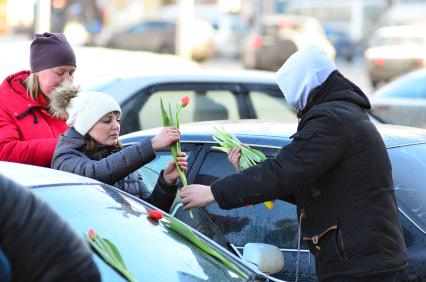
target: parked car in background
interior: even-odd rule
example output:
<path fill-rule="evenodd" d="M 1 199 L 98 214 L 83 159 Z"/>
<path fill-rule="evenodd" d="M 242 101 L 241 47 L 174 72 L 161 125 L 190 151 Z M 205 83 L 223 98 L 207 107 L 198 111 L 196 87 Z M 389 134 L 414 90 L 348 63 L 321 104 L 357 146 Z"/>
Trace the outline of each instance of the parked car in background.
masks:
<path fill-rule="evenodd" d="M 292 108 L 288 106 L 282 93 L 275 81 L 274 74 L 270 72 L 254 71 L 199 71 L 165 72 L 159 74 L 145 75 L 138 77 L 113 78 L 89 89 L 107 93 L 116 99 L 122 107 L 121 130 L 122 134 L 163 125 L 160 110 L 160 97 L 172 104 L 177 103 L 184 96 L 190 96 L 189 105 L 180 113 L 180 122 L 185 123 L 197 121 L 218 120 L 260 119 L 287 122 L 296 122 L 297 118 Z"/>
<path fill-rule="evenodd" d="M 335 47 L 336 51 L 336 57 L 343 57 L 347 61 L 351 63 L 354 57 L 358 55 L 360 47 L 356 45 L 347 33 L 337 28 L 327 26 L 324 26 L 326 35 L 331 44 Z"/>
<path fill-rule="evenodd" d="M 88 234 L 89 230 L 93 229 L 97 235 L 112 242 L 116 247 L 129 271 L 139 281 L 274 281 L 274 279 L 266 276 L 250 264 L 238 258 L 199 232 L 192 230 L 194 237 L 211 247 L 213 252 L 216 252 L 228 260 L 232 268 L 222 262 L 206 252 L 174 230 L 161 223 L 148 218 L 148 211 L 157 208 L 145 202 L 113 187 L 88 178 L 60 171 L 39 167 L 7 162 L 0 162 L 0 174 L 24 187 L 29 188 L 38 197 L 48 203 L 79 235 Z M 93 258 L 101 274 L 102 281 L 127 281 L 94 250 Z M 254 252 L 263 260 L 255 259 L 251 262 L 261 265 L 262 261 L 269 262 L 265 253 L 255 246 L 249 250 Z M 178 221 L 184 229 L 186 225 Z"/>
<path fill-rule="evenodd" d="M 159 53 L 165 53 L 174 54 L 176 51 L 176 22 L 171 20 L 159 19 L 149 19 L 137 23 L 123 30 L 112 32 L 105 32 L 98 40 L 98 44 L 105 47 L 130 50 L 141 50 Z M 213 33 L 213 29 L 208 22 L 200 20 L 194 20 L 191 24 L 191 33 L 192 59 L 200 61 L 205 60 L 211 57 L 214 51 Z"/>
<path fill-rule="evenodd" d="M 246 68 L 259 69 L 275 71 L 295 52 L 311 44 L 318 45 L 328 54 L 330 58 L 334 59 L 336 53 L 334 48 L 328 40 L 322 26 L 317 19 L 311 17 L 292 15 L 287 14 L 285 15 L 262 15 L 248 36 L 243 46 L 243 63 Z"/>
<path fill-rule="evenodd" d="M 214 56 L 233 57 L 238 57 L 240 54 L 240 47 L 248 30 L 247 24 L 238 15 L 225 12 L 219 8 L 217 4 L 205 3 L 196 3 L 193 7 L 193 17 L 207 22 L 213 27 Z M 169 4 L 161 7 L 157 10 L 156 17 L 171 20 L 176 20 L 179 14 L 179 6 L 176 4 Z"/>
<path fill-rule="evenodd" d="M 238 58 L 241 56 L 241 45 L 243 44 L 244 40 L 248 33 L 249 29 L 248 25 L 242 20 L 240 16 L 229 14 L 224 14 L 216 18 L 212 19 L 211 23 L 214 29 L 214 33 L 213 40 L 214 44 L 215 56 L 223 57 L 227 57 Z"/>
<path fill-rule="evenodd" d="M 372 105 L 372 113 L 383 121 L 387 123 L 405 125 L 426 128 L 426 69 L 425 68 L 408 73 L 400 77 L 380 88 L 370 96 L 370 101 Z"/>
<path fill-rule="evenodd" d="M 336 49 L 337 55 L 350 60 L 355 56 L 361 54 L 365 47 L 367 40 L 375 29 L 376 22 L 387 6 L 387 1 L 383 0 L 349 0 L 345 1 L 339 0 L 316 0 L 314 1 L 289 1 L 287 12 L 289 13 L 313 17 L 319 20 L 325 29 L 327 37 Z"/>
<path fill-rule="evenodd" d="M 298 223 L 295 205 L 283 201 L 275 200 L 273 209 L 269 210 L 262 204 L 229 210 L 223 210 L 213 203 L 199 210 L 194 208 L 194 218 L 190 217 L 178 202 L 172 210 L 172 214 L 225 246 L 231 246 L 239 252 L 246 243 L 257 242 L 267 243 L 279 247 L 284 255 L 287 267 L 273 276 L 294 282 L 296 275 L 296 266 L 298 243 L 297 239 Z M 409 258 L 408 266 L 400 281 L 426 281 L 426 244 L 426 192 L 425 188 L 426 176 L 426 130 L 388 125 L 377 125 L 386 146 L 392 164 L 395 189 Z M 296 125 L 251 120 L 236 122 L 204 122 L 182 125 L 181 130 L 181 146 L 188 156 L 189 169 L 187 175 L 188 183 L 196 183 L 208 185 L 219 178 L 236 173 L 226 154 L 212 149 L 217 143 L 211 138 L 215 127 L 222 128 L 227 132 L 233 134 L 243 142 L 261 151 L 269 158 L 277 155 L 281 147 L 291 142 L 290 136 L 296 131 Z M 157 158 L 140 170 L 149 189 L 153 189 L 160 171 L 172 158 L 170 151 L 157 152 Z M 314 258 L 308 253 L 307 246 L 302 243 L 299 262 L 299 281 L 317 281 Z M 152 138 L 160 129 L 151 129 L 122 136 L 121 141 L 126 145 L 147 137 Z M 224 238 L 219 233 L 223 234 L 228 242 L 224 242 L 215 238 Z"/>
<path fill-rule="evenodd" d="M 378 20 L 378 26 L 406 25 L 425 24 L 426 22 L 426 3 L 423 1 L 398 1 L 384 12 Z"/>
<path fill-rule="evenodd" d="M 392 26 L 382 27 L 378 29 L 370 41 L 370 46 L 365 51 L 364 55 L 371 83 L 375 87 L 381 82 L 387 82 L 401 75 L 409 72 L 415 69 L 425 67 L 426 65 L 426 25 L 412 25 L 408 26 Z"/>

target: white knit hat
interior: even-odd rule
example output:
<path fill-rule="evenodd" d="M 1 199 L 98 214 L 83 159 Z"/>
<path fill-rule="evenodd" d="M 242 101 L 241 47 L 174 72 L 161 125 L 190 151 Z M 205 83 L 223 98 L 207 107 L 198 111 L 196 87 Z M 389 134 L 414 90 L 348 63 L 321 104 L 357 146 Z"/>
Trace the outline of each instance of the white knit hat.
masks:
<path fill-rule="evenodd" d="M 71 99 L 69 106 L 67 108 L 68 118 L 66 122 L 68 126 L 74 127 L 77 132 L 84 136 L 103 116 L 111 112 L 117 111 L 121 113 L 121 109 L 119 105 L 115 99 L 105 94 L 100 92 L 83 91 L 78 93 L 78 94 L 75 98 Z"/>
<path fill-rule="evenodd" d="M 121 115 L 121 110 L 120 106 L 116 100 L 110 96 L 102 92 L 86 91 L 81 91 L 75 86 L 68 84 L 64 84 L 64 85 L 54 90 L 52 94 L 50 106 L 54 115 L 63 118 L 67 118 L 66 122 L 70 127 L 74 127 L 77 132 L 84 136 L 102 117 L 111 112 L 119 112 Z"/>

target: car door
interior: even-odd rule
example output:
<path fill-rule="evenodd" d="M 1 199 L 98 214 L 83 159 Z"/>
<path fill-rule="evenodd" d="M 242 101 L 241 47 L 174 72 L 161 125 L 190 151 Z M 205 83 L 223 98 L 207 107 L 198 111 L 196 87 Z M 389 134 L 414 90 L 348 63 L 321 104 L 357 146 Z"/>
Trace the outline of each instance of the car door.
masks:
<path fill-rule="evenodd" d="M 285 260 L 285 266 L 282 272 L 272 275 L 277 278 L 291 281 L 296 279 L 296 263 L 298 254 L 297 237 L 298 226 L 295 205 L 281 201 L 275 200 L 273 209 L 269 210 L 262 204 L 229 210 L 221 210 L 216 203 L 211 204 L 204 208 L 193 212 L 193 217 L 189 216 L 187 212 L 183 211 L 180 204 L 176 203 L 171 211 L 173 215 L 217 242 L 237 254 L 242 252 L 244 245 L 248 243 L 267 243 L 277 246 L 282 250 Z M 188 161 L 189 165 L 188 182 L 208 185 L 221 177 L 236 173 L 234 168 L 227 159 L 227 154 L 209 149 L 211 144 L 201 144 L 181 143 L 183 149 L 189 156 Z M 160 152 L 159 156 L 140 170 L 145 182 L 149 182 L 148 186 L 154 187 L 160 169 L 172 158 L 169 152 Z M 298 281 L 316 281 L 314 258 L 310 256 L 306 246 L 302 243 L 299 255 L 299 266 Z M 256 147 L 269 157 L 276 156 L 278 149 Z M 212 228 L 210 224 L 201 222 L 205 214 L 218 228 Z M 218 230 L 223 234 L 218 234 Z"/>
<path fill-rule="evenodd" d="M 223 210 L 215 202 L 205 207 L 206 213 L 222 232 L 228 241 L 242 253 L 244 245 L 248 243 L 265 243 L 274 245 L 278 247 L 282 250 L 285 260 L 286 265 L 283 271 L 272 276 L 286 280 L 296 280 L 296 267 L 298 253 L 297 234 L 298 228 L 296 206 L 287 202 L 276 200 L 274 203 L 274 208 L 270 210 L 262 204 L 238 208 L 230 210 Z M 210 145 L 206 145 L 197 157 L 202 160 L 195 173 L 195 166 L 191 174 L 195 176 L 193 183 L 209 185 L 214 181 L 222 177 L 232 174 L 236 172 L 224 153 L 215 151 L 210 149 Z M 313 281 L 317 280 L 314 259 L 310 255 L 306 245 L 302 243 L 299 253 L 299 266 L 298 281 Z M 260 150 L 268 157 L 272 157 L 276 155 L 279 149 L 256 147 L 255 148 Z"/>

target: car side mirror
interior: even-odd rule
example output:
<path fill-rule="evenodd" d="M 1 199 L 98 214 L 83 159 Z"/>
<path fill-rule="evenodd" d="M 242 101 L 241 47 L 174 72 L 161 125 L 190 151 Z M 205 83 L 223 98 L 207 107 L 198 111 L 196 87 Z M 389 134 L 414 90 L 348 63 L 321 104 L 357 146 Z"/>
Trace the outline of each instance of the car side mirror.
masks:
<path fill-rule="evenodd" d="M 244 246 L 243 253 L 243 259 L 253 264 L 262 272 L 268 274 L 274 274 L 279 272 L 283 269 L 284 265 L 284 257 L 280 249 L 273 245 L 261 243 L 248 243 Z"/>

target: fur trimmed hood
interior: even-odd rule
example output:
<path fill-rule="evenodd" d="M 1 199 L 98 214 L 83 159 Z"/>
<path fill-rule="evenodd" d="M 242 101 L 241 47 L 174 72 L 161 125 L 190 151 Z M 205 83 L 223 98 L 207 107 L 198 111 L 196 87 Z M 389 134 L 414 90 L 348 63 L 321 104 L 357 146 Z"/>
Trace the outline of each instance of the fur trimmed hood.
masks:
<path fill-rule="evenodd" d="M 59 87 L 53 90 L 51 94 L 50 109 L 51 114 L 61 119 L 66 120 L 68 117 L 67 107 L 70 105 L 71 99 L 76 98 L 79 92 L 80 92 L 80 88 L 68 81 L 66 81 Z"/>

